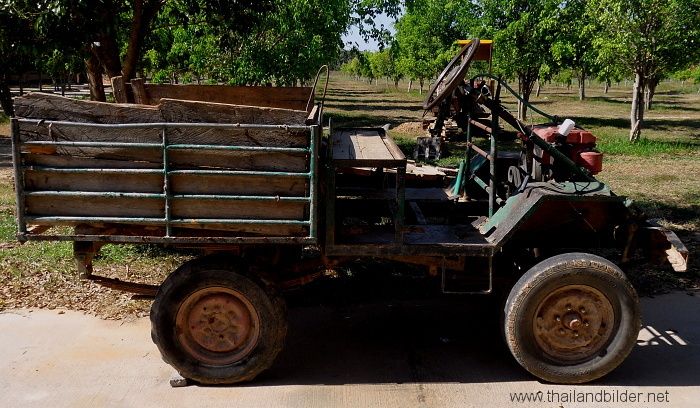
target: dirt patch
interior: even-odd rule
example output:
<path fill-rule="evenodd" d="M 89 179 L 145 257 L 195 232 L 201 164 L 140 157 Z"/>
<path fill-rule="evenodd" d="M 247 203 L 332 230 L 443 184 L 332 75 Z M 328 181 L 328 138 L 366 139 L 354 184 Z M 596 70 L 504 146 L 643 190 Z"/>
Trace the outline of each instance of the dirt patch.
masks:
<path fill-rule="evenodd" d="M 422 133 L 423 131 L 422 122 L 404 122 L 395 127 L 391 128 L 391 130 L 396 132 L 403 133 Z"/>

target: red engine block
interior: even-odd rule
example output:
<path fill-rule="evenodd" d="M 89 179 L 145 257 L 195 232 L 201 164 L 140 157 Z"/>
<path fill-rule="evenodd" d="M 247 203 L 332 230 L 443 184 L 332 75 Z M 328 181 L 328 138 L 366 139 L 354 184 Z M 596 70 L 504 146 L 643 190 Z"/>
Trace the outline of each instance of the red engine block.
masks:
<path fill-rule="evenodd" d="M 566 144 L 566 151 L 570 159 L 580 166 L 588 169 L 593 174 L 599 173 L 602 169 L 603 154 L 595 150 L 596 142 L 596 137 L 590 132 L 579 129 L 572 129 L 564 141 L 560 140 L 564 137 L 558 135 L 558 126 L 541 126 L 533 126 L 532 130 L 538 136 L 549 143 L 562 142 Z M 550 163 L 551 159 L 546 152 L 536 149 L 539 157 L 544 163 Z"/>

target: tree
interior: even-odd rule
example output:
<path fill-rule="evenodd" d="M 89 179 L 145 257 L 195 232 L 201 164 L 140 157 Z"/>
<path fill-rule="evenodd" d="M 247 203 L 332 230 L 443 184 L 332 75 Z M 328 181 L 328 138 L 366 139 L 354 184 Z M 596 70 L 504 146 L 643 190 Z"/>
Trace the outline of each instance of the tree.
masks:
<path fill-rule="evenodd" d="M 540 76 L 542 66 L 551 60 L 551 44 L 556 41 L 559 27 L 569 22 L 557 21 L 560 2 L 553 0 L 530 1 L 526 0 L 482 0 L 478 7 L 470 7 L 471 15 L 468 11 L 460 17 L 459 24 L 463 32 L 472 33 L 481 38 L 492 38 L 498 50 L 494 55 L 494 69 L 497 73 L 507 76 L 514 75 L 518 80 L 518 90 L 525 101 L 529 101 L 535 83 Z M 527 113 L 526 104 L 519 103 L 518 117 L 525 120 Z"/>
<path fill-rule="evenodd" d="M 4 8 L 0 8 L 0 56 L 0 98 L 0 105 L 6 116 L 13 116 L 13 107 L 9 84 L 9 76 L 13 74 L 17 74 L 22 72 L 31 66 L 30 60 L 35 49 L 31 27 L 27 26 L 17 15 L 10 12 Z M 28 37 L 28 41 L 24 40 Z"/>
<path fill-rule="evenodd" d="M 635 142 L 641 138 L 645 109 L 645 89 L 651 89 L 649 100 L 653 97 L 653 92 L 659 79 L 665 75 L 697 61 L 700 56 L 700 3 L 696 0 L 596 0 L 589 3 L 590 12 L 598 16 L 600 24 L 599 36 L 594 41 L 600 55 L 607 61 L 616 60 L 628 72 L 633 73 L 635 79 L 632 94 L 632 103 L 630 115 L 630 129 L 629 140 Z"/>
<path fill-rule="evenodd" d="M 368 57 L 371 69 L 375 78 L 384 78 L 387 80 L 394 77 L 395 65 L 389 48 L 385 48 L 384 50 L 370 53 Z"/>
<path fill-rule="evenodd" d="M 153 24 L 164 10 L 169 10 L 171 19 L 181 25 L 190 24 L 192 15 L 204 19 L 200 22 L 219 28 L 223 38 L 247 32 L 258 23 L 260 17 L 270 10 L 274 0 L 238 0 L 234 2 L 222 2 L 218 0 L 42 0 L 36 1 L 9 0 L 4 10 L 25 25 L 33 28 L 33 35 L 26 38 L 35 38 L 35 42 L 46 52 L 56 49 L 66 56 L 79 55 L 85 58 L 93 99 L 104 100 L 101 77 L 103 72 L 111 77 L 120 75 L 128 79 L 134 78 L 141 63 L 144 45 L 152 32 Z"/>
<path fill-rule="evenodd" d="M 419 81 L 421 94 L 424 86 L 425 80 L 434 77 L 444 65 L 444 58 L 447 50 L 454 52 L 452 45 L 460 37 L 454 23 L 459 7 L 454 1 L 444 0 L 416 0 L 407 4 L 406 13 L 396 22 L 396 41 L 399 51 L 397 66 L 400 72 L 410 79 Z"/>
<path fill-rule="evenodd" d="M 592 75 L 595 68 L 595 52 L 592 44 L 596 31 L 595 17 L 586 11 L 587 0 L 567 0 L 558 10 L 557 20 L 566 24 L 560 24 L 552 46 L 552 52 L 560 66 L 571 68 L 578 81 L 579 89 L 579 100 L 584 100 L 586 80 Z"/>

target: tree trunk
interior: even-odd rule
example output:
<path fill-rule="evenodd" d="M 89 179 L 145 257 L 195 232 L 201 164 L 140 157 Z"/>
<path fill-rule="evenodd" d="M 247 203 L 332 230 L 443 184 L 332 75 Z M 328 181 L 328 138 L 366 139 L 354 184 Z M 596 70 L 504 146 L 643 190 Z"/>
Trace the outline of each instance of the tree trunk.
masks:
<path fill-rule="evenodd" d="M 395 89 L 398 89 L 399 81 L 399 79 L 395 78 L 394 81 Z"/>
<path fill-rule="evenodd" d="M 424 80 L 425 79 L 421 78 L 419 80 L 420 89 L 419 87 L 419 94 L 422 95 L 424 84 Z"/>
<path fill-rule="evenodd" d="M 648 111 L 652 109 L 652 104 L 656 89 L 660 81 L 657 77 L 652 77 L 647 83 L 645 90 L 645 98 L 644 102 L 645 110 Z"/>
<path fill-rule="evenodd" d="M 95 54 L 91 52 L 89 58 L 85 62 L 91 100 L 96 101 L 106 101 L 105 93 L 102 79 L 103 73 L 103 68 Z"/>
<path fill-rule="evenodd" d="M 610 86 L 610 82 L 607 78 L 604 83 L 604 94 L 608 94 L 609 88 Z"/>
<path fill-rule="evenodd" d="M 522 72 L 518 74 L 519 86 L 519 92 L 525 102 L 529 102 L 529 99 L 533 90 L 535 82 L 538 76 L 538 71 L 532 70 L 527 70 L 529 71 Z M 523 120 L 523 121 L 527 119 L 527 105 L 519 101 L 518 106 L 518 119 Z"/>
<path fill-rule="evenodd" d="M 5 74 L 0 75 L 0 105 L 5 115 L 9 117 L 14 116 L 13 103 L 9 83 Z"/>
<path fill-rule="evenodd" d="M 632 103 L 630 118 L 631 122 L 631 126 L 629 138 L 629 142 L 635 142 L 639 140 L 641 135 L 641 129 L 643 124 L 644 112 L 644 92 L 646 79 L 641 72 L 635 72 L 635 80 L 633 88 Z"/>
<path fill-rule="evenodd" d="M 134 78 L 136 73 L 136 66 L 140 59 L 141 51 L 145 36 L 153 20 L 160 10 L 164 3 L 162 0 L 134 0 L 133 5 L 133 14 L 126 55 L 124 61 L 122 68 L 122 76 L 127 80 Z"/>
<path fill-rule="evenodd" d="M 586 76 L 584 72 L 583 71 L 580 76 L 579 83 L 579 100 L 582 101 L 585 99 Z"/>
<path fill-rule="evenodd" d="M 407 93 L 408 92 L 410 93 L 412 89 L 413 81 L 414 80 L 410 79 L 408 85 Z"/>
<path fill-rule="evenodd" d="M 541 82 L 538 78 L 537 82 L 536 93 L 536 97 L 540 98 L 541 88 Z"/>

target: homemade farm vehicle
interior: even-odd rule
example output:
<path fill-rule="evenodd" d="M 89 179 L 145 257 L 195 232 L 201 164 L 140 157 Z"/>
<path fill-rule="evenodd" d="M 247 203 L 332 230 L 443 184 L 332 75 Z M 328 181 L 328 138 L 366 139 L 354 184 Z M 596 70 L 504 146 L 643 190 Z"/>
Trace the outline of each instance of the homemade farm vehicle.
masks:
<path fill-rule="evenodd" d="M 599 378 L 618 366 L 635 345 L 641 321 L 636 292 L 617 264 L 591 253 L 604 249 L 621 264 L 643 254 L 653 260 L 669 259 L 677 272 L 686 268 L 687 250 L 673 233 L 645 219 L 626 201 L 592 176 L 601 169 L 592 134 L 555 123 L 529 126 L 512 117 L 500 102 L 501 80 L 493 93 L 482 78 L 464 80 L 472 57 L 481 43 L 473 39 L 448 66 L 431 90 L 424 107 L 449 112 L 467 129 L 480 128 L 491 140 L 488 152 L 467 137 L 469 150 L 453 176 L 421 178 L 383 128 L 332 128 L 323 136 L 323 103 L 314 104 L 313 88 L 295 88 L 153 85 L 137 80 L 115 87 L 115 95 L 135 103 L 114 104 L 72 100 L 36 93 L 16 99 L 12 130 L 17 201 L 18 240 L 72 240 L 75 258 L 83 277 L 108 286 L 154 297 L 151 313 L 152 337 L 162 355 L 183 377 L 203 383 L 232 383 L 249 380 L 273 364 L 284 343 L 287 324 L 283 297 L 285 290 L 309 282 L 358 259 L 380 259 L 425 267 L 425 279 L 436 282 L 444 293 L 508 294 L 503 313 L 505 339 L 516 360 L 533 375 L 551 382 L 578 383 Z M 205 254 L 182 265 L 157 286 L 94 275 L 91 261 L 103 244 L 148 243 L 200 249 Z M 503 121 L 512 127 L 523 148 L 516 152 L 501 152 L 497 147 Z"/>

